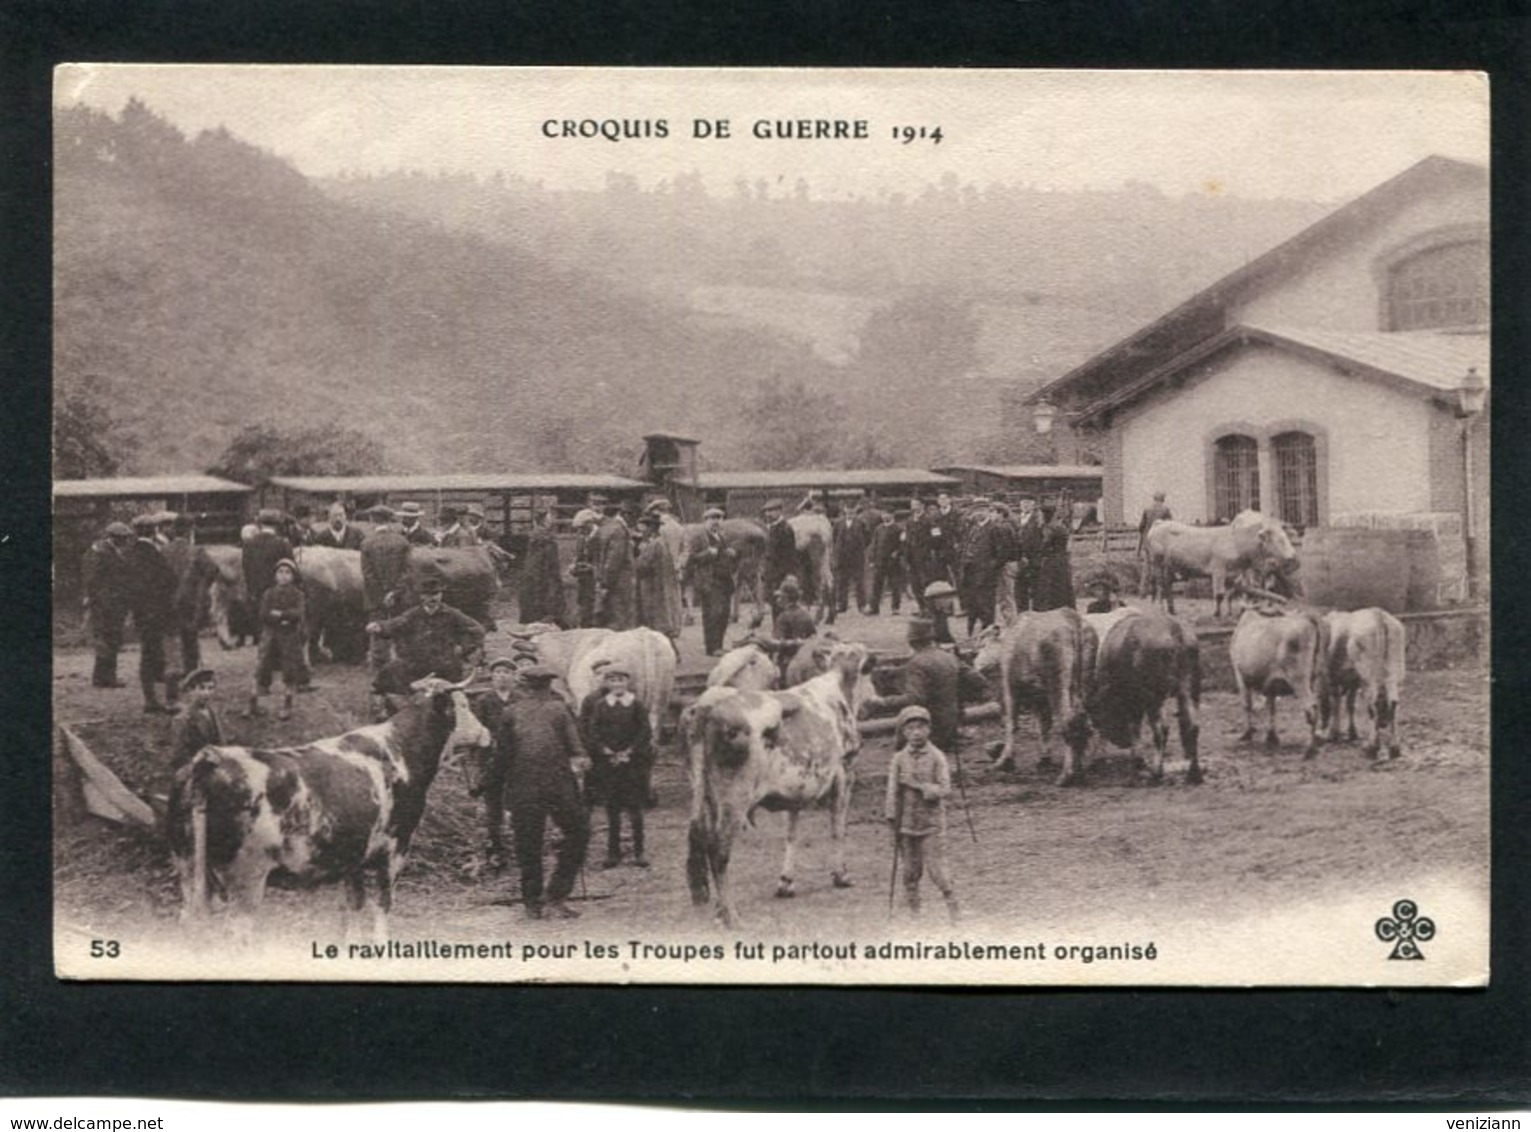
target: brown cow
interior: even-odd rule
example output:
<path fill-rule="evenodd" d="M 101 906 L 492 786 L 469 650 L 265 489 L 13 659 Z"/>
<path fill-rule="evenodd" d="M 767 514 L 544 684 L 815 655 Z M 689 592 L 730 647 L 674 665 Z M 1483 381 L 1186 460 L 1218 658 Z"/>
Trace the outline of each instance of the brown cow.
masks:
<path fill-rule="evenodd" d="M 1017 713 L 1025 709 L 1036 712 L 1041 732 L 1041 766 L 1052 763 L 1052 727 L 1055 720 L 1060 724 L 1066 751 L 1058 785 L 1071 785 L 1078 781 L 1080 763 L 1091 732 L 1085 710 L 1085 695 L 1096 660 L 1096 637 L 1076 611 L 1067 608 L 1038 613 L 1022 613 L 1010 626 L 987 628 L 978 638 L 980 645 L 973 667 L 998 687 L 1006 735 L 994 765 L 1014 770 L 1014 733 Z"/>
<path fill-rule="evenodd" d="M 1195 785 L 1203 780 L 1198 755 L 1200 685 L 1201 681 L 1199 644 L 1194 634 L 1164 612 L 1125 609 L 1083 618 L 1098 638 L 1096 666 L 1085 698 L 1091 723 L 1102 737 L 1116 746 L 1130 749 L 1136 757 L 1142 722 L 1149 722 L 1156 758 L 1149 771 L 1153 781 L 1161 780 L 1169 735 L 1163 709 L 1169 700 L 1175 700 L 1182 750 L 1189 764 L 1185 782 Z"/>
<path fill-rule="evenodd" d="M 1377 758 L 1386 732 L 1389 758 L 1397 758 L 1400 752 L 1396 728 L 1396 717 L 1405 673 L 1406 629 L 1398 619 L 1380 608 L 1373 607 L 1351 612 L 1331 612 L 1325 615 L 1326 641 L 1319 680 L 1321 720 L 1320 729 L 1328 728 L 1330 742 L 1338 741 L 1342 701 L 1349 711 L 1348 739 L 1355 741 L 1358 735 L 1354 718 L 1358 694 L 1371 722 L 1371 734 L 1364 749 L 1369 758 Z"/>

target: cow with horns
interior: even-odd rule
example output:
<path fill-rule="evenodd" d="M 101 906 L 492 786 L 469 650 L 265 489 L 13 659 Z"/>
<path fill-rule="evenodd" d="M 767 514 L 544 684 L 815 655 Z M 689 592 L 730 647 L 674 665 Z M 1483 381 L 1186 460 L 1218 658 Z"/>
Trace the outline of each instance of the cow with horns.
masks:
<path fill-rule="evenodd" d="M 208 746 L 177 774 L 167 816 L 169 843 L 180 879 L 186 918 L 207 913 L 212 889 L 238 914 L 240 935 L 249 937 L 271 873 L 280 868 L 304 883 L 343 882 L 348 914 L 371 906 L 375 939 L 385 939 L 393 889 L 424 811 L 426 795 L 446 755 L 460 748 L 488 746 L 491 737 L 468 705 L 463 684 L 429 677 L 414 683 L 412 700 L 388 721 L 297 747 L 273 749 Z M 369 871 L 375 875 L 379 892 L 374 903 L 366 883 Z"/>
<path fill-rule="evenodd" d="M 730 686 L 710 686 L 682 716 L 682 729 L 689 754 L 692 794 L 687 872 L 694 904 L 706 903 L 711 892 L 716 916 L 728 927 L 738 922 L 726 876 L 734 838 L 759 809 L 787 812 L 787 837 L 777 897 L 794 896 L 794 860 L 800 811 L 823 801 L 831 810 L 832 878 L 836 888 L 851 885 L 844 859 L 844 841 L 853 779 L 851 767 L 861 745 L 856 720 L 862 706 L 875 697 L 869 675 L 875 662 L 863 644 L 837 645 L 828 671 L 789 691 L 743 691 Z"/>

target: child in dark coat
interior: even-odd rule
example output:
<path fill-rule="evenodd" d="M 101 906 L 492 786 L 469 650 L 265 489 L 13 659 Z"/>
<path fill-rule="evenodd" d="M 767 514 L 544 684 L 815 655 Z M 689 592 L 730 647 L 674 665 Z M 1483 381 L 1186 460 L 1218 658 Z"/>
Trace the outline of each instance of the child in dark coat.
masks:
<path fill-rule="evenodd" d="M 652 731 L 646 708 L 630 688 L 631 675 L 625 667 L 614 663 L 603 672 L 603 688 L 588 695 L 580 709 L 581 736 L 593 762 L 592 797 L 604 798 L 608 820 L 607 852 L 603 867 L 610 868 L 621 863 L 621 820 L 625 813 L 630 824 L 635 866 L 648 868 L 644 847 L 644 809 L 647 799 L 649 770 L 653 759 Z"/>
<path fill-rule="evenodd" d="M 260 714 L 262 696 L 270 693 L 273 675 L 280 669 L 284 682 L 283 705 L 277 714 L 280 719 L 290 719 L 294 689 L 307 689 L 310 678 L 305 654 L 307 645 L 306 604 L 304 593 L 297 581 L 297 566 L 291 559 L 282 559 L 275 568 L 275 583 L 262 595 L 260 607 L 262 634 L 258 661 L 248 715 Z"/>

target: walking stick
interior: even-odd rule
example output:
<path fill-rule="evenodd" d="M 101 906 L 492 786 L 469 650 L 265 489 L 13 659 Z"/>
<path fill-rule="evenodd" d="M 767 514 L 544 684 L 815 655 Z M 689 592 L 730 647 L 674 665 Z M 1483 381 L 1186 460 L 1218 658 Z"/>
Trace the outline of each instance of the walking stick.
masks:
<path fill-rule="evenodd" d="M 890 921 L 893 919 L 899 863 L 901 822 L 904 800 L 901 782 L 896 787 L 896 805 L 893 823 L 893 861 L 890 879 L 888 917 Z"/>
<path fill-rule="evenodd" d="M 954 749 L 953 758 L 956 768 L 956 778 L 967 824 L 974 843 L 979 842 L 977 836 L 966 791 L 965 776 L 959 750 Z"/>

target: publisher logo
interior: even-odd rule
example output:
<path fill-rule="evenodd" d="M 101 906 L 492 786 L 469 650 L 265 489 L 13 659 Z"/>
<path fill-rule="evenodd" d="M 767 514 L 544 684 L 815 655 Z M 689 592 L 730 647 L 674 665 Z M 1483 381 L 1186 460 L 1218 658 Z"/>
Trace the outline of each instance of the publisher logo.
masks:
<path fill-rule="evenodd" d="M 1418 907 L 1413 901 L 1405 899 L 1394 903 L 1391 916 L 1381 917 L 1375 924 L 1375 932 L 1381 941 L 1395 944 L 1388 959 L 1397 960 L 1424 960 L 1424 956 L 1417 943 L 1431 940 L 1435 933 L 1435 924 L 1430 918 L 1418 916 Z"/>

